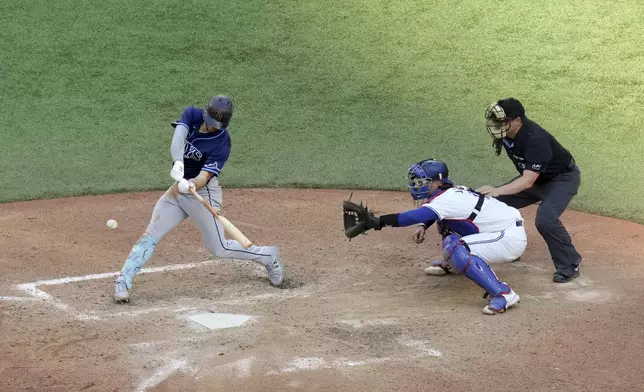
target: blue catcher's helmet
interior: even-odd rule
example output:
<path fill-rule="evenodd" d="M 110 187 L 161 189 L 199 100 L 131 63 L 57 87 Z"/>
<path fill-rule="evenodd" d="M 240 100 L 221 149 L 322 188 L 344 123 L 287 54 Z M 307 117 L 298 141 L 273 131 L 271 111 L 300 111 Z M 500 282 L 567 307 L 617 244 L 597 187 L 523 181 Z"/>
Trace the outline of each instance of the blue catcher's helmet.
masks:
<path fill-rule="evenodd" d="M 448 178 L 448 168 L 446 164 L 438 160 L 430 158 L 414 164 L 409 167 L 407 176 L 409 189 L 411 195 L 414 200 L 420 200 L 429 198 L 430 194 L 430 185 L 432 181 L 440 180 L 449 185 L 453 185 L 452 181 Z"/>

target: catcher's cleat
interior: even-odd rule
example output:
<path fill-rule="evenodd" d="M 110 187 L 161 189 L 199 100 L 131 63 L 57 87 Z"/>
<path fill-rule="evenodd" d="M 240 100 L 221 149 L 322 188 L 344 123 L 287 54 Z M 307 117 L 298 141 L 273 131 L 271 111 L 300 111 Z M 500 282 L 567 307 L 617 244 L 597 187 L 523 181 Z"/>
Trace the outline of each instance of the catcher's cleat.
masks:
<path fill-rule="evenodd" d="M 126 285 L 124 281 L 117 280 L 115 284 L 115 288 L 114 299 L 117 303 L 129 302 L 130 296 L 129 292 Z"/>
<path fill-rule="evenodd" d="M 267 270 L 268 276 L 270 281 L 273 286 L 280 286 L 283 282 L 285 278 L 285 270 L 283 265 L 280 260 L 280 253 L 279 248 L 275 246 L 276 247 L 271 247 L 272 251 L 271 258 L 268 264 L 265 266 Z"/>
<path fill-rule="evenodd" d="M 494 297 L 490 299 L 488 305 L 484 306 L 483 312 L 484 314 L 493 315 L 505 312 L 505 310 L 516 304 L 520 302 L 520 297 L 514 291 L 504 284 L 508 288 L 509 292 L 500 294 L 499 296 Z"/>

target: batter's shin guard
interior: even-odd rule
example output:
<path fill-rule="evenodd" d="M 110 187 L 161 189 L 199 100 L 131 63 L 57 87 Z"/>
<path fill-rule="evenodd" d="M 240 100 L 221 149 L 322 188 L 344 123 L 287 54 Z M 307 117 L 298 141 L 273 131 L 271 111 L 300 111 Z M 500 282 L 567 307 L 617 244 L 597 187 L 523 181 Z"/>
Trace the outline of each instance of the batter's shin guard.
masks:
<path fill-rule="evenodd" d="M 156 246 L 156 241 L 150 234 L 146 233 L 142 236 L 141 236 L 130 252 L 124 264 L 120 275 L 117 279 L 117 281 L 121 281 L 125 283 L 128 289 L 131 289 L 133 277 L 139 272 L 152 255 Z"/>
<path fill-rule="evenodd" d="M 486 291 L 486 296 L 488 294 L 494 297 L 509 293 L 511 290 L 507 284 L 500 282 L 494 273 L 483 259 L 471 254 L 457 235 L 452 234 L 445 237 L 443 244 L 443 255 L 445 259 L 455 270 L 460 272 Z"/>

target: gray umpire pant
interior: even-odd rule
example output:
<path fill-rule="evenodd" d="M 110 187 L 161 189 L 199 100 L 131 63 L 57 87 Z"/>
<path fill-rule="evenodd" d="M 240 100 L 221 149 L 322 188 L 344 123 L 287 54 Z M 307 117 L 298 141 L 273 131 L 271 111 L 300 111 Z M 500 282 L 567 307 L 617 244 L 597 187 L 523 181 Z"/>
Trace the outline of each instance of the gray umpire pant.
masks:
<path fill-rule="evenodd" d="M 577 164 L 571 164 L 571 170 L 561 174 L 544 184 L 535 185 L 529 189 L 513 195 L 506 195 L 498 196 L 497 199 L 517 209 L 541 202 L 537 211 L 535 223 L 536 228 L 546 242 L 557 273 L 569 277 L 573 275 L 575 269 L 580 263 L 582 258 L 573 245 L 569 234 L 561 222 L 560 217 L 572 199 L 577 194 L 581 180 L 581 172 Z"/>

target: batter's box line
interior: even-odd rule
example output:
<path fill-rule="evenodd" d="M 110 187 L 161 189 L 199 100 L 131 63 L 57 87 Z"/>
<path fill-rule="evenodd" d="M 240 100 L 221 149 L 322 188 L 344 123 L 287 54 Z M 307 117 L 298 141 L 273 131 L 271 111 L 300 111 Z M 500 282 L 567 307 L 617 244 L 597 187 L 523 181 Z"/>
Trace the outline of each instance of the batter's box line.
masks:
<path fill-rule="evenodd" d="M 83 276 L 68 277 L 46 280 L 40 280 L 16 285 L 15 288 L 23 291 L 31 297 L 0 297 L 5 300 L 21 298 L 29 298 L 41 300 L 45 304 L 51 306 L 68 314 L 79 320 L 102 320 L 104 319 L 94 314 L 81 311 L 65 303 L 43 290 L 40 286 L 48 286 L 59 285 L 78 282 L 118 277 L 121 272 L 109 272 L 107 273 L 92 274 Z M 158 267 L 141 269 L 139 273 L 144 274 L 191 269 L 214 264 L 229 262 L 230 260 L 217 259 L 191 263 L 170 265 Z M 158 308 L 148 308 L 135 311 L 125 312 L 119 312 L 103 315 L 103 317 L 136 316 L 147 313 L 158 311 L 181 311 L 189 309 L 184 307 L 178 310 L 171 307 L 160 307 Z M 267 294 L 261 294 L 257 299 L 265 298 Z M 241 262 L 248 262 L 245 260 L 239 260 L 231 259 L 232 261 Z"/>

